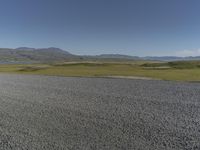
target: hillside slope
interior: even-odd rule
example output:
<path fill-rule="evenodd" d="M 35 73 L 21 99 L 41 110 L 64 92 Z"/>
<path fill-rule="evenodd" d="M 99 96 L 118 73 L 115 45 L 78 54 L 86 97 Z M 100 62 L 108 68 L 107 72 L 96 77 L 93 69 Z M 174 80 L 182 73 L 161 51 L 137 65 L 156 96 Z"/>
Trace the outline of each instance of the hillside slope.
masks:
<path fill-rule="evenodd" d="M 44 48 L 38 49 L 22 47 L 21 48 L 13 49 L 4 48 L 0 48 L 0 61 L 1 63 L 12 62 L 44 62 L 61 61 L 65 61 L 74 59 L 78 59 L 78 57 L 66 51 L 62 50 L 58 48 L 52 48 L 54 47 L 48 48 Z"/>

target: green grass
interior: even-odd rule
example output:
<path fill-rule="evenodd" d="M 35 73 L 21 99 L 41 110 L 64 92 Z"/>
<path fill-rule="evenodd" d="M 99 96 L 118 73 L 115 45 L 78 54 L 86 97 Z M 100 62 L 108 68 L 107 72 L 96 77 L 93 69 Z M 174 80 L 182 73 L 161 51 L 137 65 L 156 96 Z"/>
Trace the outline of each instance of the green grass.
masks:
<path fill-rule="evenodd" d="M 145 63 L 140 66 L 146 67 L 150 67 L 155 69 L 156 68 L 163 67 L 167 67 L 179 69 L 189 69 L 200 68 L 200 61 L 176 61 L 172 62 L 167 62 L 151 63 Z"/>
<path fill-rule="evenodd" d="M 101 63 L 97 62 L 93 63 L 89 62 L 76 63 L 50 64 L 52 65 L 44 64 L 21 65 L 0 65 L 0 72 L 10 73 L 29 74 L 53 75 L 58 76 L 77 76 L 86 77 L 117 76 L 131 76 L 148 77 L 158 79 L 168 80 L 187 81 L 200 81 L 200 72 L 199 61 L 191 61 L 185 62 L 173 62 L 159 63 L 145 62 L 111 63 Z"/>

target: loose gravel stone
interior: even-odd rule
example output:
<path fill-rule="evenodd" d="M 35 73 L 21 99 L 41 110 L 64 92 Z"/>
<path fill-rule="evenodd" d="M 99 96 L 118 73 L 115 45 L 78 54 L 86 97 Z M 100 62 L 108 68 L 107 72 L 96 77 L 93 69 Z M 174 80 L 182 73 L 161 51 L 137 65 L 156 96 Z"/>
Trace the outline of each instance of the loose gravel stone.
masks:
<path fill-rule="evenodd" d="M 5 150 L 17 149 L 24 150 L 81 150 L 163 150 L 200 150 L 200 83 L 191 83 L 149 80 L 116 79 L 96 78 L 49 77 L 51 76 L 16 75 L 2 74 L 0 76 L 0 149 Z"/>

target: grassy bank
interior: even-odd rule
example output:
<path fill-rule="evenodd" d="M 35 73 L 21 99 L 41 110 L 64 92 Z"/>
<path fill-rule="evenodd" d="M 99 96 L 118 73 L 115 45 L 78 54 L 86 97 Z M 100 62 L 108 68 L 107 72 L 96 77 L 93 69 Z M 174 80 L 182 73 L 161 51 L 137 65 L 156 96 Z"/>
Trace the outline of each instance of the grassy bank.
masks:
<path fill-rule="evenodd" d="M 0 72 L 10 73 L 29 74 L 55 75 L 58 76 L 77 76 L 86 77 L 117 76 L 131 76 L 148 77 L 158 79 L 168 80 L 189 81 L 200 81 L 200 61 L 195 61 L 191 62 L 180 62 L 158 63 L 151 62 L 119 63 L 90 63 L 86 62 L 78 63 L 50 64 L 43 64 L 21 65 L 0 65 Z"/>

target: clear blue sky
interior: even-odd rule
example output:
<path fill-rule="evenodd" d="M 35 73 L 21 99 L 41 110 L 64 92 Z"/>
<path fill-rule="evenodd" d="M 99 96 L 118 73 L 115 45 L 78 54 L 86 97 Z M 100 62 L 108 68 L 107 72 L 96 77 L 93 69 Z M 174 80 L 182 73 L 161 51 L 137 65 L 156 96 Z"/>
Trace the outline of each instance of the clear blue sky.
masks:
<path fill-rule="evenodd" d="M 24 46 L 40 48 L 38 47 L 50 47 L 52 46 L 64 49 L 76 54 L 89 54 L 112 53 L 117 53 L 142 56 L 147 55 L 179 55 L 183 56 L 192 55 L 200 55 L 200 0 L 0 0 L 0 47 L 5 47 L 14 48 Z"/>

